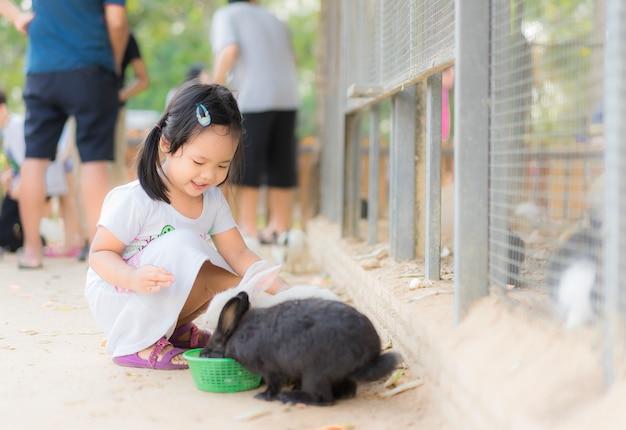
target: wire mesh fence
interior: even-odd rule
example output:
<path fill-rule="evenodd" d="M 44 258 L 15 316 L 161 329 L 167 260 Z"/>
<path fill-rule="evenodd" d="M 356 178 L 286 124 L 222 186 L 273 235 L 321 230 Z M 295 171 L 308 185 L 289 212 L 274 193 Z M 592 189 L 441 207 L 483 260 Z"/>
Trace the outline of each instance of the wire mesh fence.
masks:
<path fill-rule="evenodd" d="M 525 296 L 536 294 L 535 306 L 564 318 L 568 325 L 579 325 L 602 311 L 601 294 L 594 294 L 598 288 L 597 268 L 601 263 L 600 216 L 603 200 L 599 199 L 604 168 L 601 116 L 603 77 L 601 73 L 604 55 L 602 37 L 604 31 L 602 3 L 583 0 L 556 3 L 515 0 L 494 3 L 492 18 L 492 46 L 490 84 L 490 231 L 491 249 L 490 268 L 492 285 L 523 288 Z M 572 278 L 582 284 L 577 286 L 588 302 L 575 311 L 568 302 L 576 298 L 566 297 Z"/>
<path fill-rule="evenodd" d="M 605 340 L 605 373 L 611 378 L 625 339 L 620 335 L 626 315 L 626 283 L 621 275 L 626 267 L 626 226 L 621 216 L 626 187 L 626 145 L 621 144 L 626 132 L 626 7 L 621 0 L 492 0 L 479 11 L 462 2 L 446 1 L 347 0 L 340 2 L 323 1 L 324 55 L 319 74 L 324 77 L 322 127 L 322 214 L 346 226 L 345 234 L 367 236 L 370 243 L 387 239 L 393 249 L 394 230 L 411 239 L 418 258 L 424 257 L 433 277 L 438 276 L 440 248 L 427 238 L 435 232 L 439 246 L 454 235 L 455 299 L 462 309 L 491 290 L 510 303 L 570 328 L 590 327 Z M 431 100 L 442 97 L 442 71 L 455 63 L 455 88 L 448 101 L 455 116 L 448 148 L 441 134 L 445 110 Z M 454 203 L 445 205 L 446 149 L 454 147 Z M 359 231 L 356 213 L 363 216 L 363 201 L 368 213 L 368 236 Z M 415 223 L 402 225 L 396 213 L 408 210 Z M 451 235 L 445 223 L 452 206 L 457 212 Z M 389 236 L 370 233 L 380 227 L 383 219 Z M 413 165 L 415 178 L 407 178 L 407 163 Z"/>

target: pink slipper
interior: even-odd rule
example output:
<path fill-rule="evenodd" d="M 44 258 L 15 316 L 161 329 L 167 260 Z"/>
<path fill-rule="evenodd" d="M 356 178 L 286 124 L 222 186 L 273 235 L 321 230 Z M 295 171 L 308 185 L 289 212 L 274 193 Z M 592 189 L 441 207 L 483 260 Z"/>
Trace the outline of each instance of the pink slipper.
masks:
<path fill-rule="evenodd" d="M 138 353 L 115 357 L 112 360 L 117 364 L 123 366 L 141 368 L 147 368 L 163 370 L 185 369 L 189 368 L 187 364 L 175 364 L 170 361 L 176 356 L 186 351 L 179 348 L 172 348 L 164 354 L 160 361 L 158 361 L 159 354 L 162 352 L 165 347 L 172 344 L 163 337 L 154 346 L 147 360 L 140 357 Z"/>
<path fill-rule="evenodd" d="M 74 258 L 78 257 L 81 251 L 81 247 L 74 247 L 67 250 L 63 251 L 57 248 L 50 246 L 46 246 L 43 251 L 44 256 L 50 258 Z"/>
<path fill-rule="evenodd" d="M 205 347 L 209 340 L 211 335 L 210 331 L 199 329 L 194 323 L 187 323 L 175 329 L 175 330 L 169 339 L 173 346 L 179 348 L 190 349 L 201 348 Z M 189 333 L 189 340 L 179 340 L 180 337 L 186 333 Z"/>

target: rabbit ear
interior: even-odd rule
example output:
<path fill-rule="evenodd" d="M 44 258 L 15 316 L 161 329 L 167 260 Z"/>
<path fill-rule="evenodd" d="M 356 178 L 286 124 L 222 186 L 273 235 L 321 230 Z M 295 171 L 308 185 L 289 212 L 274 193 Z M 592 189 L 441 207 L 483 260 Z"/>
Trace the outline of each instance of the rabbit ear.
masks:
<path fill-rule="evenodd" d="M 253 300 L 257 293 L 267 290 L 273 283 L 281 269 L 281 265 L 270 266 L 268 262 L 262 260 L 255 263 L 249 267 L 241 281 L 238 288 L 239 290 L 247 292 L 251 300 Z"/>
<path fill-rule="evenodd" d="M 240 285 L 249 284 L 256 275 L 270 267 L 268 262 L 263 260 L 259 260 L 251 265 L 249 267 L 244 274 L 241 281 L 240 280 Z"/>
<path fill-rule="evenodd" d="M 275 265 L 277 266 L 270 267 L 262 271 L 255 275 L 251 281 L 254 288 L 255 293 L 266 291 L 270 287 L 277 277 L 281 269 L 281 265 Z"/>
<path fill-rule="evenodd" d="M 217 343 L 225 344 L 235 331 L 242 317 L 248 310 L 250 306 L 249 298 L 247 293 L 241 292 L 227 302 L 221 312 L 219 318 L 216 330 L 213 335 Z"/>

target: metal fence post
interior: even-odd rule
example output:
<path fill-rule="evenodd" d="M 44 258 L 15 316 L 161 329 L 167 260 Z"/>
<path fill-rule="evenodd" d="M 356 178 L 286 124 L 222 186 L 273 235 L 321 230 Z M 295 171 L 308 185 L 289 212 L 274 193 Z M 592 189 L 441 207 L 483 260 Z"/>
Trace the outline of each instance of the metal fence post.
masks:
<path fill-rule="evenodd" d="M 455 52 L 455 76 L 458 78 L 455 83 L 455 191 L 454 247 L 455 251 L 454 268 L 454 318 L 457 323 L 465 316 L 472 303 L 488 294 L 488 146 L 489 48 L 489 2 L 469 2 L 457 1 L 455 5 L 455 35 L 456 39 Z"/>
<path fill-rule="evenodd" d="M 415 228 L 415 156 L 416 152 L 415 141 L 416 95 L 416 89 L 414 85 L 404 90 L 399 92 L 392 97 L 392 126 L 389 158 L 390 162 L 389 223 L 389 244 L 391 257 L 396 260 L 412 259 L 415 255 L 415 240 L 414 236 Z"/>
<path fill-rule="evenodd" d="M 442 108 L 442 73 L 438 72 L 427 79 L 426 160 L 426 216 L 425 237 L 425 279 L 440 280 L 441 236 L 441 170 L 442 120 L 441 116 Z"/>
<path fill-rule="evenodd" d="M 604 98 L 605 187 L 605 196 L 603 229 L 604 247 L 604 324 L 605 329 L 604 344 L 604 366 L 605 382 L 608 387 L 615 381 L 615 346 L 617 342 L 623 343 L 626 339 L 617 339 L 616 330 L 619 313 L 625 314 L 624 296 L 626 283 L 623 274 L 624 267 L 619 265 L 623 262 L 626 248 L 626 219 L 620 214 L 625 206 L 626 184 L 624 173 L 626 166 L 626 147 L 622 142 L 626 133 L 626 123 L 624 119 L 626 112 L 626 83 L 623 78 L 626 74 L 626 25 L 626 6 L 622 0 L 606 0 L 606 18 Z"/>
<path fill-rule="evenodd" d="M 333 115 L 325 114 L 323 118 L 323 126 L 320 130 L 321 152 L 320 179 L 320 212 L 332 222 L 339 222 L 342 218 L 344 150 L 344 113 L 345 106 L 343 69 L 344 69 L 343 59 L 345 40 L 343 27 L 345 18 L 343 2 L 333 1 L 324 1 L 322 9 L 324 29 L 329 36 L 323 39 L 324 47 L 320 51 L 325 53 L 324 70 L 324 87 L 323 98 L 320 102 L 324 112 L 333 112 Z"/>
<path fill-rule="evenodd" d="M 348 114 L 346 118 L 345 155 L 344 177 L 343 204 L 341 230 L 341 237 L 359 237 L 358 225 L 360 204 L 359 194 L 360 190 L 360 169 L 361 153 L 360 114 Z"/>
<path fill-rule="evenodd" d="M 379 196 L 380 154 L 380 107 L 378 103 L 371 107 L 370 112 L 369 150 L 368 183 L 368 203 L 367 207 L 368 229 L 368 243 L 373 244 L 377 243 L 378 239 Z"/>

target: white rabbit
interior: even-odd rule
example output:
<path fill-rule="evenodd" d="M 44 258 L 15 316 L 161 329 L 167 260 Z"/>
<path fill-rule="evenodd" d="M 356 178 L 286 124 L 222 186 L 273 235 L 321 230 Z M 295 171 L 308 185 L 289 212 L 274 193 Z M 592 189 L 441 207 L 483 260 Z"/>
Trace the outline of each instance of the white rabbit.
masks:
<path fill-rule="evenodd" d="M 251 306 L 255 308 L 268 307 L 289 300 L 311 298 L 317 298 L 340 301 L 339 297 L 329 289 L 313 285 L 296 285 L 272 295 L 265 293 L 277 277 L 281 269 L 280 265 L 271 266 L 267 261 L 259 261 L 250 266 L 238 286 L 222 291 L 213 297 L 206 312 L 200 321 L 210 329 L 215 329 L 221 311 L 228 300 L 241 292 L 246 292 L 250 298 Z"/>
<path fill-rule="evenodd" d="M 250 305 L 254 308 L 263 308 L 272 306 L 290 300 L 310 298 L 317 298 L 337 301 L 341 301 L 337 295 L 329 289 L 320 287 L 316 285 L 295 285 L 290 288 L 273 295 L 262 292 L 257 295 Z"/>
<path fill-rule="evenodd" d="M 552 301 L 558 316 L 564 319 L 566 329 L 573 329 L 591 322 L 601 314 L 602 294 L 601 288 L 602 270 L 601 260 L 602 242 L 600 231 L 593 228 L 583 228 L 567 239 L 551 257 L 546 269 L 546 279 Z"/>
<path fill-rule="evenodd" d="M 220 313 L 227 301 L 241 292 L 246 292 L 252 301 L 254 300 L 259 292 L 263 292 L 269 288 L 276 278 L 281 269 L 280 265 L 271 266 L 267 261 L 261 260 L 252 264 L 248 269 L 244 275 L 238 286 L 229 289 L 216 294 L 211 301 L 201 321 L 212 330 L 216 327 Z"/>

